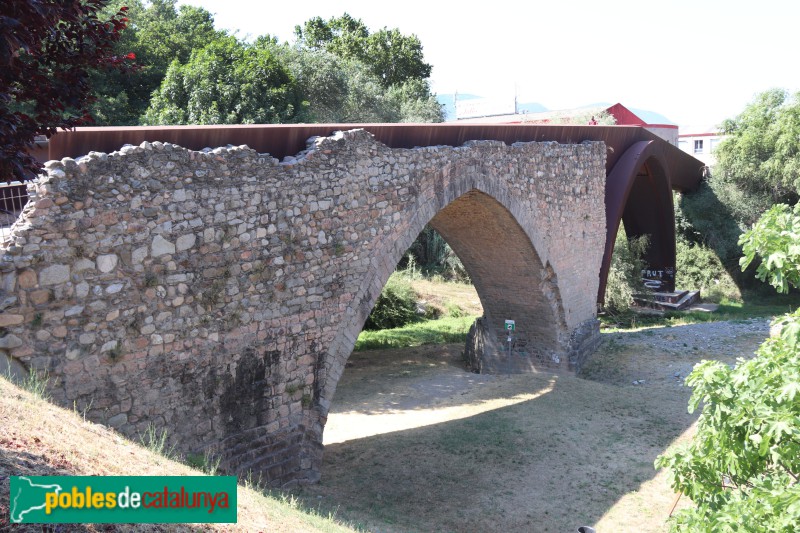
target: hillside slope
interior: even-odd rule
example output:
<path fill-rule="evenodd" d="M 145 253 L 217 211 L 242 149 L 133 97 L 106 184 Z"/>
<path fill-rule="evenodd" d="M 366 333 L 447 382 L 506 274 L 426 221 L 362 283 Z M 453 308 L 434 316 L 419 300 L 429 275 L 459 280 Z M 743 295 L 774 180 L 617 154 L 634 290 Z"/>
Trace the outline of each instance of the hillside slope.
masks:
<path fill-rule="evenodd" d="M 161 476 L 205 475 L 181 463 L 167 459 L 103 426 L 86 421 L 77 413 L 54 406 L 0 377 L 0 531 L 42 531 L 42 525 L 9 526 L 9 475 L 159 475 Z M 330 519 L 302 511 L 290 502 L 268 497 L 240 483 L 238 491 L 238 524 L 144 525 L 69 525 L 69 531 L 203 531 L 338 532 L 353 531 Z"/>

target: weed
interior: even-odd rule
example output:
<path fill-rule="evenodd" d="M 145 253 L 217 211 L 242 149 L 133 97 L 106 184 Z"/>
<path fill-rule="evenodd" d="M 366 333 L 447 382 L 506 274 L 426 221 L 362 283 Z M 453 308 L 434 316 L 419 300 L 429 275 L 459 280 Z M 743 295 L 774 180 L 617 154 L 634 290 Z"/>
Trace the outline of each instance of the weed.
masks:
<path fill-rule="evenodd" d="M 221 461 L 221 457 L 206 449 L 202 454 L 192 453 L 187 454 L 185 461 L 187 465 L 195 469 L 200 470 L 205 473 L 212 476 L 216 475 L 219 470 L 219 466 Z"/>
<path fill-rule="evenodd" d="M 224 231 L 223 236 L 222 235 L 223 242 L 228 242 L 234 238 L 237 234 L 237 230 L 236 227 L 232 226 L 228 226 Z"/>
<path fill-rule="evenodd" d="M 45 400 L 49 400 L 50 396 L 47 390 L 47 386 L 50 380 L 48 370 L 37 371 L 36 369 L 30 369 L 22 379 L 17 378 L 12 373 L 10 365 L 3 376 L 7 380 L 18 385 L 21 388 L 29 392 L 36 397 Z"/>
<path fill-rule="evenodd" d="M 200 299 L 201 303 L 204 307 L 210 307 L 220 302 L 225 286 L 225 281 L 221 280 L 215 280 L 207 290 L 203 292 Z"/>
<path fill-rule="evenodd" d="M 292 232 L 290 232 L 290 233 L 282 235 L 280 239 L 284 244 L 290 247 L 292 247 L 297 244 L 298 240 L 297 236 Z"/>
<path fill-rule="evenodd" d="M 31 324 L 31 328 L 36 329 L 38 329 L 42 327 L 43 323 L 43 314 L 40 312 L 38 312 L 34 314 Z"/>
<path fill-rule="evenodd" d="M 148 271 L 145 275 L 144 283 L 145 287 L 152 288 L 158 286 L 158 278 L 156 274 L 152 272 Z"/>
<path fill-rule="evenodd" d="M 144 433 L 139 436 L 140 443 L 152 452 L 162 456 L 168 459 L 174 459 L 174 446 L 167 446 L 167 439 L 168 435 L 166 429 L 158 429 L 153 422 L 150 422 L 147 427 Z"/>
<path fill-rule="evenodd" d="M 231 329 L 237 327 L 241 324 L 241 315 L 239 311 L 233 311 L 227 315 L 225 320 L 226 328 Z"/>
<path fill-rule="evenodd" d="M 73 399 L 73 411 L 77 414 L 82 417 L 83 421 L 86 422 L 87 420 L 87 412 L 90 410 L 94 400 L 93 397 L 86 406 L 80 411 L 78 411 L 77 402 Z"/>
<path fill-rule="evenodd" d="M 458 304 L 451 302 L 446 302 L 445 306 L 448 317 L 457 318 L 465 317 L 467 314 Z"/>
<path fill-rule="evenodd" d="M 301 405 L 305 408 L 307 408 L 311 406 L 313 399 L 312 395 L 309 393 L 304 393 L 301 399 Z"/>
<path fill-rule="evenodd" d="M 110 361 L 115 362 L 120 359 L 124 352 L 122 343 L 119 341 L 117 341 L 114 347 L 107 352 L 107 355 Z"/>
<path fill-rule="evenodd" d="M 345 251 L 345 247 L 342 243 L 338 242 L 336 242 L 333 247 L 335 256 L 339 257 L 339 256 L 343 255 Z"/>
<path fill-rule="evenodd" d="M 143 319 L 141 313 L 136 313 L 131 319 L 126 326 L 126 329 L 133 333 L 138 333 L 143 326 Z"/>

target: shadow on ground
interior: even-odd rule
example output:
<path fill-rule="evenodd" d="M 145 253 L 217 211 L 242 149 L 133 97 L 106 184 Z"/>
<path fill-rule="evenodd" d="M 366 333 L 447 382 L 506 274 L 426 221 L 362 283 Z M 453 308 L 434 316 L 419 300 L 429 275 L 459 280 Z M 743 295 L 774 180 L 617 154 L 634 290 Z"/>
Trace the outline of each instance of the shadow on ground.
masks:
<path fill-rule="evenodd" d="M 660 531 L 675 498 L 663 474 L 656 473 L 652 462 L 690 427 L 694 419 L 686 410 L 690 390 L 681 384 L 686 372 L 701 358 L 712 357 L 731 362 L 738 356 L 751 354 L 766 335 L 767 321 L 719 327 L 711 325 L 675 327 L 662 330 L 608 335 L 585 377 L 547 373 L 519 376 L 478 376 L 470 379 L 448 376 L 463 371 L 453 368 L 452 354 L 440 352 L 439 359 L 427 352 L 396 351 L 394 360 L 380 353 L 371 364 L 352 365 L 341 385 L 328 426 L 336 425 L 337 416 L 371 415 L 349 428 L 354 435 L 381 423 L 380 418 L 405 413 L 412 419 L 433 412 L 455 408 L 464 416 L 405 429 L 349 439 L 326 445 L 322 483 L 297 492 L 306 505 L 338 516 L 372 531 L 575 531 L 579 525 L 603 525 L 603 531 Z M 431 399 L 436 393 L 419 393 L 413 402 L 414 382 L 430 388 L 439 380 L 462 379 L 464 387 L 444 386 L 445 397 Z M 396 390 L 404 399 L 398 402 L 387 401 Z M 404 378 L 402 367 L 416 367 Z M 718 338 L 709 331 L 720 330 Z"/>

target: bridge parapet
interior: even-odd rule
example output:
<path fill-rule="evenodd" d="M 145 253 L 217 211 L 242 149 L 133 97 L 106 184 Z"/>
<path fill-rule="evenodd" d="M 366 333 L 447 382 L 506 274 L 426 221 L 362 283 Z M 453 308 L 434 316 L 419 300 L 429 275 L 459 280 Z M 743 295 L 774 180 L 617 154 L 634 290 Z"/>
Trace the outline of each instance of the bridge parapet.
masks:
<path fill-rule="evenodd" d="M 574 366 L 597 338 L 595 305 L 605 234 L 604 184 L 605 146 L 601 141 L 575 144 L 473 141 L 461 147 L 387 148 L 361 129 L 311 140 L 307 150 L 282 162 L 243 146 L 199 152 L 164 143 L 144 143 L 109 154 L 91 153 L 80 159 L 49 162 L 46 174 L 30 185 L 31 201 L 2 247 L 0 359 L 18 368 L 49 370 L 53 399 L 134 437 L 152 425 L 167 428 L 171 442 L 184 452 L 215 451 L 228 471 L 257 471 L 276 486 L 318 480 L 323 429 L 337 383 L 363 323 L 399 259 L 427 222 L 438 228 L 462 259 L 476 285 L 490 325 L 513 317 L 529 335 L 529 343 L 559 368 Z"/>

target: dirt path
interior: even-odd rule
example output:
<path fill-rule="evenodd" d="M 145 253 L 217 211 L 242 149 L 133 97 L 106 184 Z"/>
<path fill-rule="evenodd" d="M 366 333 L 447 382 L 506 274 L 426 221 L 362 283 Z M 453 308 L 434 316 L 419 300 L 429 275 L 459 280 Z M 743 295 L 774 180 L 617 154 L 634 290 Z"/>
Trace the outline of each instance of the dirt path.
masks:
<path fill-rule="evenodd" d="M 687 437 L 694 418 L 685 411 L 690 390 L 681 383 L 694 364 L 704 357 L 733 363 L 738 356 L 749 356 L 768 334 L 767 320 L 706 324 L 604 335 L 604 342 L 580 376 L 547 373 L 511 376 L 476 375 L 463 371 L 459 345 L 353 353 L 338 388 L 325 434 L 326 451 L 322 483 L 299 493 L 309 505 L 333 512 L 372 531 L 575 531 L 579 525 L 594 525 L 600 532 L 661 531 L 674 499 L 665 475 L 653 470 L 653 460 L 676 440 Z"/>

